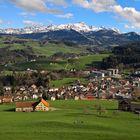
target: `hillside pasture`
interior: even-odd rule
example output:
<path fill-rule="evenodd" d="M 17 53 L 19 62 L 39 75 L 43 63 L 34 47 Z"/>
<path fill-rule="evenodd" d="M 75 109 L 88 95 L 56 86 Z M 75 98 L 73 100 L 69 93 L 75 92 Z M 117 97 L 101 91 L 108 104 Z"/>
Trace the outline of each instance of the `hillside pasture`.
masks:
<path fill-rule="evenodd" d="M 94 67 L 96 67 L 102 60 L 104 58 L 110 55 L 108 54 L 92 54 L 94 55 L 82 56 L 76 59 L 65 60 L 55 61 L 44 60 L 40 61 L 24 63 L 19 64 L 15 65 L 14 66 L 23 70 L 26 70 L 28 68 L 32 69 L 49 70 L 59 70 L 63 69 L 67 70 L 72 69 L 76 69 L 78 70 L 85 69 L 91 66 Z"/>
<path fill-rule="evenodd" d="M 140 140 L 139 128 L 140 130 L 140 116 L 132 113 L 126 112 L 121 112 L 117 111 L 117 101 L 103 101 L 99 100 L 87 101 L 78 101 L 68 100 L 66 101 L 56 101 L 50 102 L 50 105 L 58 109 L 57 111 L 47 112 L 33 112 L 29 113 L 21 112 L 14 112 L 14 104 L 10 104 L 0 105 L 0 139 L 9 140 L 23 140 L 27 139 L 34 140 L 43 139 L 60 140 L 82 140 L 80 139 L 87 140 L 116 140 L 120 139 L 120 140 L 124 139 L 131 140 Z M 96 105 L 101 105 L 106 111 L 100 115 L 96 109 Z"/>

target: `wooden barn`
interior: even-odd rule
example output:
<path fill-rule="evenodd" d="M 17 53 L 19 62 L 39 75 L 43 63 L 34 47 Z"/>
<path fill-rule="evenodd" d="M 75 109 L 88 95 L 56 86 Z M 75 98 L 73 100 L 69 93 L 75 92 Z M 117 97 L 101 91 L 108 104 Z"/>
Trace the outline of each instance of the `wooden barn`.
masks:
<path fill-rule="evenodd" d="M 119 100 L 118 105 L 118 109 L 121 110 L 126 111 L 130 111 L 135 112 L 136 111 L 140 111 L 140 102 L 132 102 L 131 100 L 127 99 L 121 99 L 123 100 Z"/>
<path fill-rule="evenodd" d="M 140 102 L 131 102 L 131 111 L 135 112 L 136 111 L 140 111 Z"/>
<path fill-rule="evenodd" d="M 119 100 L 118 105 L 118 109 L 121 110 L 126 111 L 130 111 L 131 109 L 131 101 L 126 99 L 121 99 L 123 100 Z"/>
<path fill-rule="evenodd" d="M 43 99 L 42 99 L 38 102 L 17 102 L 16 105 L 16 112 L 26 112 L 41 111 L 49 111 L 49 103 L 47 102 Z"/>

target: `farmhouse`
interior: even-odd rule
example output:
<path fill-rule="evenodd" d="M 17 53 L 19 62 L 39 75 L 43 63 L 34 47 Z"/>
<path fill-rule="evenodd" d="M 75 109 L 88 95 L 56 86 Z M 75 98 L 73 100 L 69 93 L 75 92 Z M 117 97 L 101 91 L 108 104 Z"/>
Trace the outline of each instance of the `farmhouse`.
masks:
<path fill-rule="evenodd" d="M 35 103 L 31 102 L 17 102 L 16 105 L 16 112 L 31 112 L 35 110 Z"/>
<path fill-rule="evenodd" d="M 49 111 L 49 103 L 47 102 L 43 99 L 42 99 L 38 102 L 17 102 L 16 105 L 16 112 L 26 112 L 41 111 Z"/>
<path fill-rule="evenodd" d="M 35 111 L 49 111 L 49 103 L 47 102 L 43 99 L 40 100 L 42 101 L 36 102 L 35 107 Z"/>

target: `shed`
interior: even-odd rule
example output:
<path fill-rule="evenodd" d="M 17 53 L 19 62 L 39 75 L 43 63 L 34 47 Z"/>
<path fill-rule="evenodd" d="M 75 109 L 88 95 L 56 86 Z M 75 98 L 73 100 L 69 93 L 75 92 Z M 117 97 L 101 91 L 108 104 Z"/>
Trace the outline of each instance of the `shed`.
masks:
<path fill-rule="evenodd" d="M 140 111 L 140 102 L 131 102 L 131 111 L 135 112 L 136 111 Z"/>
<path fill-rule="evenodd" d="M 121 99 L 123 100 L 119 100 L 118 105 L 118 109 L 121 110 L 126 111 L 130 111 L 131 109 L 131 101 L 128 99 Z"/>

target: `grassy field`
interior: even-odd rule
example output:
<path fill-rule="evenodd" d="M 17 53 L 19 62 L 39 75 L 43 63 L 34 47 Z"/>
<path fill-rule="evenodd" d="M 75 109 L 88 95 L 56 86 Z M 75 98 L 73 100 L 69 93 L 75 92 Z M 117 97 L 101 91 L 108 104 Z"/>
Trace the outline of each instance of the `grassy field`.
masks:
<path fill-rule="evenodd" d="M 83 83 L 87 83 L 89 81 L 85 81 L 87 80 L 83 78 L 64 78 L 60 80 L 55 80 L 50 82 L 50 86 L 58 87 L 67 86 L 73 84 L 76 80 L 80 80 L 82 84 Z"/>
<path fill-rule="evenodd" d="M 68 60 L 63 58 L 58 61 L 50 62 L 47 58 L 59 52 L 63 52 L 64 54 L 69 53 L 79 54 L 76 56 L 80 56 L 78 55 L 84 53 L 89 53 L 89 52 L 85 46 L 67 46 L 66 44 L 62 43 L 47 43 L 49 42 L 43 43 L 33 40 L 21 40 L 15 37 L 0 37 L 0 49 L 6 47 L 6 56 L 1 56 L 6 58 L 2 60 L 7 64 L 8 63 L 13 64 L 6 67 L 4 65 L 0 65 L 0 68 L 4 70 L 25 70 L 29 68 L 33 69 L 46 70 L 51 70 L 70 69 L 84 69 L 90 66 L 95 66 L 99 64 L 102 60 L 104 58 L 109 56 L 109 54 L 95 54 L 86 56 L 82 56 L 76 59 L 72 59 Z M 27 56 L 30 54 L 31 55 L 35 55 L 37 61 L 35 62 L 28 62 L 24 61 L 27 60 Z M 11 59 L 15 57 L 15 54 L 14 55 L 12 54 L 17 52 L 21 55 L 18 55 L 15 59 Z M 10 59 L 9 60 L 7 57 L 8 55 Z M 21 51 L 22 49 L 23 51 L 23 52 Z M 12 62 L 10 61 L 13 60 Z M 18 61 L 18 65 L 17 63 Z"/>
<path fill-rule="evenodd" d="M 92 54 L 94 55 L 83 56 L 78 59 L 73 59 L 73 64 L 72 62 L 70 63 L 74 68 L 78 69 L 82 69 L 87 67 L 91 65 L 94 66 L 95 66 L 100 63 L 103 59 L 104 58 L 108 57 L 110 54 Z"/>
<path fill-rule="evenodd" d="M 52 70 L 69 69 L 74 69 L 72 68 L 79 69 L 84 69 L 90 66 L 90 65 L 95 66 L 101 62 L 103 58 L 107 57 L 108 56 L 110 55 L 108 54 L 95 54 L 87 56 L 82 56 L 77 59 L 72 59 L 69 61 L 65 60 L 61 61 L 54 61 L 54 62 L 46 60 L 42 61 L 31 62 L 19 64 L 14 66 L 20 68 L 23 70 L 27 69 L 28 68 L 35 69 Z"/>
<path fill-rule="evenodd" d="M 27 40 L 29 41 L 23 44 L 21 43 L 14 43 L 8 44 L 8 45 L 4 43 L 7 40 L 3 38 L 0 38 L 0 48 L 3 48 L 7 46 L 11 47 L 8 49 L 11 50 L 23 50 L 27 48 L 27 47 L 31 47 L 32 48 L 35 55 L 44 56 L 48 57 L 58 52 L 68 53 L 72 53 L 79 54 L 83 52 L 86 52 L 86 48 L 84 47 L 79 47 L 75 46 L 71 47 L 66 45 L 62 43 L 56 44 L 52 43 L 48 43 L 43 45 L 40 45 L 39 42 L 35 41 Z"/>
<path fill-rule="evenodd" d="M 0 139 L 7 140 L 33 140 L 44 139 L 49 140 L 47 139 L 54 140 L 111 140 L 140 140 L 140 134 L 139 132 L 140 128 L 140 116 L 132 113 L 126 112 L 119 112 L 115 113 L 117 108 L 117 103 L 114 101 L 73 101 L 67 100 L 69 101 L 58 101 L 50 102 L 51 106 L 61 109 L 56 111 L 50 112 L 43 112 L 23 113 L 19 113 L 7 111 L 14 107 L 14 105 L 0 105 Z M 94 106 L 99 104 L 106 108 L 107 112 L 104 114 L 99 115 L 99 114 L 94 108 Z"/>
<path fill-rule="evenodd" d="M 79 48 L 81 47 L 69 47 L 63 44 L 50 44 L 50 43 L 41 47 L 37 46 L 30 45 L 32 46 L 34 47 L 32 47 L 34 52 L 36 53 L 34 54 L 40 55 L 38 54 L 43 55 L 47 57 L 48 57 L 58 52 L 68 53 L 72 53 L 79 54 L 86 51 L 87 50 L 83 47 Z"/>

